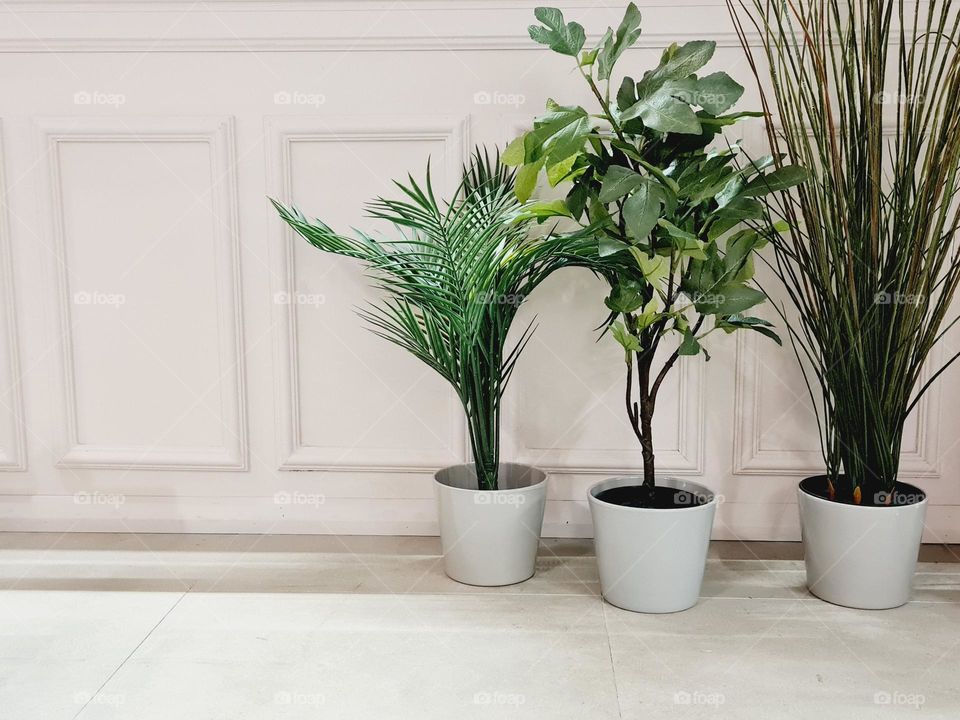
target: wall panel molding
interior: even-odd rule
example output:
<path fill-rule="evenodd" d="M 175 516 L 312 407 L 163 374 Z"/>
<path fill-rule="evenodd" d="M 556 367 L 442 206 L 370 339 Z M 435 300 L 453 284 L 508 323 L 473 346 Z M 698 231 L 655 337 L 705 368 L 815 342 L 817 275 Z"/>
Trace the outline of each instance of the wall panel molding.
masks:
<path fill-rule="evenodd" d="M 3 385 L 9 384 L 9 392 L 0 393 L 0 413 L 8 416 L 12 431 L 12 442 L 6 446 L 0 445 L 0 471 L 22 471 L 27 470 L 23 399 L 21 386 L 20 353 L 12 251 L 9 228 L 9 215 L 5 169 L 6 164 L 4 128 L 0 122 L 0 284 L 0 300 L 4 333 L 2 340 L 9 374 Z"/>
<path fill-rule="evenodd" d="M 757 337 L 747 333 L 739 333 L 737 339 L 737 365 L 739 369 L 735 392 L 734 454 L 734 473 L 738 475 L 779 475 L 808 476 L 824 472 L 824 462 L 820 451 L 783 448 L 765 448 L 762 444 L 762 427 L 759 420 L 763 395 L 761 376 L 763 365 Z M 938 392 L 928 392 L 921 400 L 914 411 L 916 419 L 915 435 L 911 438 L 913 447 L 901 453 L 901 473 L 905 478 L 936 477 L 940 475 L 938 437 L 940 401 Z M 921 384 L 931 377 L 931 367 L 939 367 L 940 352 L 935 348 L 921 376 Z M 790 362 L 797 362 L 789 347 L 784 349 L 791 353 Z M 806 395 L 801 402 L 810 403 Z"/>
<path fill-rule="evenodd" d="M 241 278 L 240 274 L 238 214 L 233 119 L 228 117 L 101 117 L 39 118 L 35 123 L 39 141 L 39 154 L 48 161 L 47 188 L 41 203 L 50 224 L 51 246 L 56 249 L 58 291 L 59 339 L 65 437 L 57 466 L 66 468 L 246 470 L 248 465 Z M 199 143 L 208 147 L 212 188 L 210 198 L 211 210 L 216 219 L 212 235 L 217 276 L 210 278 L 217 291 L 218 345 L 219 354 L 220 410 L 224 429 L 224 445 L 211 447 L 117 446 L 84 443 L 80 440 L 70 287 L 61 168 L 61 148 L 68 143 Z M 171 277 L 171 290 L 175 290 L 177 280 Z"/>
<path fill-rule="evenodd" d="M 443 168 L 446 178 L 458 177 L 463 163 L 467 160 L 469 144 L 469 120 L 465 117 L 421 117 L 395 116 L 376 119 L 364 118 L 316 118 L 308 116 L 270 117 L 266 122 L 266 141 L 268 145 L 271 196 L 290 203 L 293 191 L 292 162 L 291 154 L 296 143 L 434 141 L 444 143 Z M 442 457 L 433 458 L 421 448 L 401 451 L 383 449 L 372 452 L 370 463 L 344 459 L 342 449 L 304 444 L 302 437 L 302 418 L 299 399 L 301 395 L 298 358 L 297 303 L 275 304 L 275 347 L 277 426 L 281 470 L 302 470 L 404 473 L 431 472 L 448 462 Z M 294 245 L 296 241 L 294 233 L 277 218 L 271 216 L 272 245 L 281 249 L 275 291 L 294 298 L 297 291 Z M 452 446 L 465 453 L 465 421 L 451 425 Z M 460 418 L 462 414 L 458 404 L 452 411 L 452 417 Z"/>
<path fill-rule="evenodd" d="M 705 409 L 704 386 L 704 363 L 701 358 L 682 359 L 677 369 L 678 391 L 675 399 L 678 409 L 677 432 L 666 447 L 661 447 L 663 438 L 657 438 L 656 459 L 658 472 L 667 474 L 700 475 L 704 473 L 704 427 Z M 546 448 L 521 446 L 516 449 L 516 461 L 535 465 L 554 475 L 605 475 L 636 474 L 642 471 L 642 454 L 638 443 L 617 450 L 558 446 Z M 623 423 L 629 423 L 623 410 L 623 417 L 617 419 Z M 664 401 L 674 401 L 670 396 L 664 395 Z"/>
<path fill-rule="evenodd" d="M 505 2 L 501 0 L 412 0 L 401 4 L 377 0 L 277 0 L 213 0 L 199 5 L 177 0 L 146 2 L 139 0 L 41 0 L 4 3 L 0 14 L 8 20 L 0 25 L 0 52 L 75 53 L 102 52 L 321 52 L 504 50 L 548 51 L 532 43 L 525 31 L 537 2 Z M 708 35 L 722 47 L 739 47 L 739 42 L 723 2 L 682 1 L 642 6 L 645 30 L 636 46 L 656 49 Z M 618 24 L 624 5 L 617 0 L 592 3 L 581 0 L 561 0 L 554 5 L 593 28 Z M 678 6 L 702 19 L 692 26 L 676 24 L 675 10 Z M 69 22 L 71 15 L 83 14 L 83 22 Z M 600 35 L 588 37 L 588 43 L 596 43 Z"/>

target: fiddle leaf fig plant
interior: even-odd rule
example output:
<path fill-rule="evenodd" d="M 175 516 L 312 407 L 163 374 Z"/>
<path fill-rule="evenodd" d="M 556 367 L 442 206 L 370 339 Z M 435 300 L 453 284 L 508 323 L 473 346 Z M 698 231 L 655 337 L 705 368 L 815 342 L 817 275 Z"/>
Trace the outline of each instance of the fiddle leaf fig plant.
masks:
<path fill-rule="evenodd" d="M 575 22 L 566 23 L 559 9 L 537 8 L 534 15 L 542 24 L 529 27 L 530 38 L 574 59 L 575 67 L 597 102 L 592 110 L 548 100 L 545 113 L 536 119 L 531 130 L 513 141 L 502 156 L 503 163 L 517 167 L 515 193 L 523 205 L 522 216 L 540 221 L 565 217 L 594 239 L 593 251 L 611 288 L 605 300 L 609 333 L 624 349 L 627 415 L 642 449 L 645 491 L 652 498 L 655 486 L 655 461 L 652 422 L 661 385 L 681 356 L 708 355 L 703 340 L 712 333 L 750 330 L 782 343 L 769 322 L 748 313 L 766 297 L 753 283 L 755 253 L 781 228 L 770 224 L 759 197 L 803 183 L 806 171 L 769 156 L 746 160 L 739 144 L 723 142 L 722 129 L 749 117 L 763 117 L 761 112 L 730 112 L 745 90 L 724 71 L 699 74 L 714 56 L 715 42 L 695 41 L 668 47 L 654 69 L 614 82 L 615 67 L 641 35 L 641 14 L 631 2 L 616 30 L 609 27 L 595 48 L 585 49 L 585 30 Z M 566 189 L 564 200 L 531 201 L 539 179 L 544 175 L 549 186 Z"/>

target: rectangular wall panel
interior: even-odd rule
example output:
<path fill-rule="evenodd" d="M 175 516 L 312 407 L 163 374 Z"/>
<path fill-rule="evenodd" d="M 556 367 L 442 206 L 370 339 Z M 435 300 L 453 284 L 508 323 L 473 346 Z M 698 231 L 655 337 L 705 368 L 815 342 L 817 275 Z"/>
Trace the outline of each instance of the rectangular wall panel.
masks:
<path fill-rule="evenodd" d="M 465 460 L 463 411 L 453 389 L 431 369 L 373 333 L 356 314 L 356 309 L 379 298 L 360 262 L 321 253 L 274 218 L 272 224 L 282 260 L 279 283 L 273 297 L 277 318 L 278 422 L 283 434 L 280 466 L 285 469 L 368 470 L 392 472 L 425 471 Z M 375 122 L 340 119 L 335 124 L 306 117 L 272 118 L 268 124 L 275 195 L 348 234 L 364 215 L 364 203 L 378 196 L 397 197 L 400 191 L 389 180 L 410 173 L 423 183 L 428 157 L 436 193 L 442 197 L 456 188 L 465 156 L 466 128 L 463 118 L 396 118 Z M 397 238 L 397 230 L 367 220 L 362 229 Z"/>
<path fill-rule="evenodd" d="M 64 118 L 38 120 L 38 128 L 49 166 L 48 214 L 57 254 L 66 447 L 60 462 L 65 467 L 129 467 L 242 469 L 246 466 L 242 360 L 232 120 L 155 118 L 149 120 Z"/>

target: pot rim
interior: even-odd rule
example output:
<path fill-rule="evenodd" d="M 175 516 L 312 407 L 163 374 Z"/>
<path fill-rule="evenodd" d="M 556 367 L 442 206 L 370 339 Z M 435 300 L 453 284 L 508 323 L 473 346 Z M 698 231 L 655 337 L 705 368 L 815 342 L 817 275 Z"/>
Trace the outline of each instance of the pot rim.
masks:
<path fill-rule="evenodd" d="M 622 480 L 639 481 L 631 484 L 642 485 L 643 478 L 639 475 L 622 475 L 606 478 L 592 485 L 588 490 L 588 499 L 590 504 L 617 509 L 628 512 L 647 513 L 686 513 L 706 510 L 719 504 L 717 494 L 706 486 L 699 483 L 681 478 L 666 476 L 657 479 L 658 483 L 668 480 L 684 483 L 698 490 L 697 494 L 710 496 L 709 500 L 702 504 L 688 507 L 666 508 L 639 508 L 616 504 L 599 499 L 596 494 L 599 488 L 609 483 Z M 612 487 L 621 487 L 624 485 L 616 485 Z"/>
<path fill-rule="evenodd" d="M 857 512 L 876 511 L 881 512 L 895 510 L 903 510 L 909 508 L 923 508 L 927 503 L 930 495 L 918 486 L 897 480 L 897 484 L 911 488 L 923 494 L 923 499 L 917 502 L 901 505 L 873 505 L 865 506 L 819 497 L 802 486 L 808 480 L 825 477 L 827 475 L 821 474 L 806 477 L 797 484 L 798 493 L 811 501 L 822 503 L 831 507 L 846 507 Z"/>
<path fill-rule="evenodd" d="M 475 468 L 475 463 L 470 462 L 446 466 L 434 473 L 433 480 L 436 485 L 450 491 L 475 494 L 486 493 L 523 493 L 538 489 L 546 484 L 548 474 L 544 470 L 535 466 L 522 463 L 504 462 L 499 463 L 498 467 L 501 471 L 504 467 L 519 468 L 532 471 L 541 476 L 540 480 L 525 486 L 516 488 L 500 488 L 492 490 L 457 487 L 441 481 L 439 477 L 440 473 L 458 468 Z"/>

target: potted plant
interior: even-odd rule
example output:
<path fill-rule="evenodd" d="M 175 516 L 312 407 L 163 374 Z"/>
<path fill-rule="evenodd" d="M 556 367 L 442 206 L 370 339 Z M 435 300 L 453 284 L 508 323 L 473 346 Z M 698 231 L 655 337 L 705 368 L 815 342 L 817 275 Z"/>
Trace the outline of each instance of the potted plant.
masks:
<path fill-rule="evenodd" d="M 744 90 L 723 71 L 697 76 L 715 52 L 714 42 L 695 41 L 666 48 L 658 66 L 638 79 L 625 76 L 611 93 L 615 64 L 640 35 L 640 12 L 631 2 L 617 30 L 608 29 L 596 47 L 584 51 L 585 31 L 577 22 L 567 23 L 558 9 L 536 8 L 535 16 L 543 25 L 530 26 L 530 37 L 571 58 L 599 106 L 593 111 L 548 101 L 547 114 L 537 119 L 532 130 L 513 142 L 504 153 L 504 162 L 519 166 L 515 191 L 525 201 L 543 170 L 550 185 L 570 184 L 564 201 L 538 205 L 543 220 L 547 206 L 582 225 L 578 233 L 589 235 L 610 287 L 607 326 L 624 350 L 627 415 L 642 450 L 643 475 L 606 479 L 588 490 L 602 591 L 608 601 L 621 608 L 645 612 L 674 612 L 693 606 L 698 599 L 717 501 L 712 491 L 695 482 L 657 475 L 652 423 L 662 383 L 681 357 L 709 356 L 701 343 L 710 333 L 752 330 L 781 342 L 767 321 L 744 313 L 766 298 L 753 284 L 753 253 L 765 244 L 774 227 L 743 228 L 743 220 L 763 220 L 763 207 L 757 198 L 774 188 L 791 186 L 803 180 L 803 171 L 795 167 L 774 168 L 771 156 L 740 164 L 739 145 L 722 143 L 721 129 L 755 113 L 727 114 Z"/>
<path fill-rule="evenodd" d="M 879 609 L 898 606 L 908 601 L 921 539 L 926 502 L 925 492 L 897 479 L 905 421 L 938 376 L 958 357 L 953 355 L 925 381 L 920 373 L 932 350 L 953 323 L 946 320 L 960 277 L 957 192 L 960 185 L 960 22 L 952 2 L 935 0 L 909 7 L 893 0 L 863 3 L 839 0 L 802 0 L 784 5 L 757 0 L 750 4 L 728 3 L 758 80 L 768 71 L 776 116 L 767 117 L 767 134 L 777 156 L 808 167 L 813 177 L 799 192 L 771 196 L 769 210 L 787 220 L 791 232 L 775 239 L 776 271 L 799 317 L 789 329 L 797 354 L 806 361 L 805 375 L 821 429 L 826 474 L 802 480 L 798 492 L 808 587 L 819 598 L 844 606 Z M 769 70 L 757 69 L 746 41 L 745 24 L 759 33 L 761 52 Z"/>
<path fill-rule="evenodd" d="M 361 313 L 375 333 L 412 353 L 452 385 L 464 407 L 474 462 L 443 469 L 435 475 L 440 527 L 446 573 L 458 582 L 487 586 L 513 584 L 529 578 L 534 572 L 546 494 L 545 473 L 533 467 L 500 462 L 500 417 L 502 396 L 521 352 L 531 337 L 532 324 L 511 344 L 507 336 L 521 303 L 548 274 L 568 264 L 583 264 L 577 237 L 529 236 L 532 215 L 520 212 L 513 191 L 513 173 L 478 149 L 450 202 L 437 201 L 428 169 L 425 182 L 397 183 L 402 199 L 379 199 L 369 204 L 369 216 L 392 224 L 397 234 L 392 240 L 359 233 L 354 238 L 341 235 L 319 220 L 310 221 L 297 210 L 272 201 L 284 221 L 312 245 L 324 251 L 361 260 L 368 268 L 385 297 Z"/>

